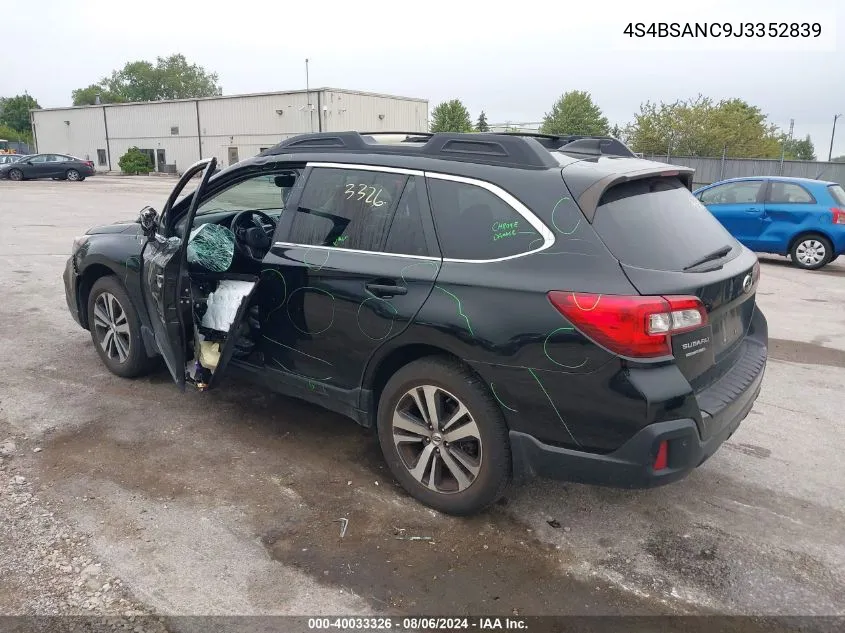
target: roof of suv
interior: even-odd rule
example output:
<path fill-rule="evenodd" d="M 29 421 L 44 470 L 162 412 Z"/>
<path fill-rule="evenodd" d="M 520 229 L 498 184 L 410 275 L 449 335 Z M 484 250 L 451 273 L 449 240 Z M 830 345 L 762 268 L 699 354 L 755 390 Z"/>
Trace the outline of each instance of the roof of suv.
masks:
<path fill-rule="evenodd" d="M 362 133 L 351 131 L 304 134 L 289 138 L 249 160 L 263 162 L 272 157 L 282 155 L 301 158 L 303 162 L 331 162 L 382 166 L 390 168 L 425 170 L 469 175 L 486 166 L 534 171 L 555 171 L 560 174 L 587 218 L 591 221 L 603 193 L 609 188 L 626 181 L 657 176 L 677 177 L 691 190 L 693 169 L 638 158 L 629 148 L 615 138 L 553 135 L 530 133 L 447 133 L 391 132 Z"/>
<path fill-rule="evenodd" d="M 315 153 L 323 152 L 338 153 L 397 155 L 421 158 L 449 160 L 522 168 L 546 169 L 559 167 L 577 160 L 608 155 L 634 157 L 633 153 L 622 143 L 611 137 L 560 136 L 529 133 L 433 133 L 411 132 L 379 132 L 375 133 L 339 132 L 329 133 L 305 134 L 290 138 L 263 152 L 262 156 L 304 152 Z"/>

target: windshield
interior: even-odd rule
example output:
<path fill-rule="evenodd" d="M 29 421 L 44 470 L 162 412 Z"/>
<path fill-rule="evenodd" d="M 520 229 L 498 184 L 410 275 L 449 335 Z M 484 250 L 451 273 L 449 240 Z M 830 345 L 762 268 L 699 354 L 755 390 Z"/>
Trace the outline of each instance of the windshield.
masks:
<path fill-rule="evenodd" d="M 278 174 L 271 174 L 254 177 L 234 185 L 212 197 L 201 204 L 197 210 L 196 216 L 200 216 L 212 213 L 229 212 L 236 212 L 246 210 L 253 210 L 262 211 L 272 216 L 280 216 L 293 187 L 280 187 L 276 181 Z"/>
<path fill-rule="evenodd" d="M 696 263 L 714 261 L 730 255 L 740 245 L 731 235 L 689 191 L 678 178 L 658 177 L 627 182 L 612 188 L 603 195 L 594 217 L 593 226 L 612 253 L 621 263 L 640 268 L 670 271 L 681 271 Z"/>

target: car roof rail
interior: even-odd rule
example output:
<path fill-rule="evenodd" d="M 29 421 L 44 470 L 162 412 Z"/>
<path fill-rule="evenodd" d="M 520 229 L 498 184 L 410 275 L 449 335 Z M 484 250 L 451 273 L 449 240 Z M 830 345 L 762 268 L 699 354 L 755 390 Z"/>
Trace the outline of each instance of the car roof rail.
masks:
<path fill-rule="evenodd" d="M 534 138 L 550 151 L 557 151 L 578 157 L 613 156 L 635 157 L 635 153 L 623 143 L 614 137 L 610 136 L 586 135 L 557 135 L 532 132 L 512 131 L 504 134 Z"/>
<path fill-rule="evenodd" d="M 358 132 L 366 139 L 370 139 L 377 140 L 376 137 L 383 136 L 405 136 L 405 139 L 399 142 L 424 142 L 431 138 L 436 133 L 430 132 L 393 131 L 377 131 L 375 132 Z"/>
<path fill-rule="evenodd" d="M 561 166 L 547 149 L 535 139 L 501 134 L 457 133 L 441 132 L 431 133 L 409 132 L 389 133 L 383 132 L 364 134 L 354 131 L 301 134 L 283 141 L 262 155 L 307 152 L 325 152 L 383 154 L 413 156 L 527 168 L 551 168 Z M 391 144 L 373 142 L 374 137 L 383 134 L 409 135 L 403 142 Z"/>

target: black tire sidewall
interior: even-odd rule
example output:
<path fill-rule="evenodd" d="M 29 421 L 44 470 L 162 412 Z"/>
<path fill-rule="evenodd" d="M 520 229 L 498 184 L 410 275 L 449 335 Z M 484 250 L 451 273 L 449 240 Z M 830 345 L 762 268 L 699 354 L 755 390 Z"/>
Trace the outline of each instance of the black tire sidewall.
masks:
<path fill-rule="evenodd" d="M 807 233 L 796 238 L 790 251 L 790 258 L 794 266 L 806 270 L 817 270 L 825 266 L 831 262 L 836 258 L 833 253 L 833 247 L 831 241 L 826 237 L 822 235 L 813 233 Z M 826 254 L 824 259 L 818 264 L 810 266 L 806 266 L 799 261 L 796 254 L 798 246 L 809 239 L 814 239 L 824 244 Z"/>
<path fill-rule="evenodd" d="M 449 514 L 464 515 L 477 513 L 496 501 L 501 496 L 510 480 L 511 470 L 511 455 L 507 427 L 500 410 L 480 380 L 469 369 L 449 360 L 436 358 L 416 361 L 400 369 L 386 384 L 379 401 L 377 420 L 378 437 L 384 457 L 393 475 L 408 493 L 426 505 Z M 414 385 L 429 384 L 440 387 L 460 399 L 469 410 L 479 429 L 482 445 L 482 464 L 478 476 L 466 491 L 450 494 L 438 493 L 425 487 L 412 476 L 402 461 L 393 441 L 392 432 L 392 414 L 399 400 Z"/>
<path fill-rule="evenodd" d="M 99 279 L 94 284 L 89 294 L 87 307 L 88 323 L 91 337 L 97 352 L 105 366 L 116 375 L 127 378 L 134 377 L 147 373 L 150 367 L 150 360 L 147 356 L 140 330 L 140 321 L 137 311 L 124 287 L 116 277 L 108 276 Z M 108 357 L 100 344 L 94 325 L 94 304 L 97 297 L 104 292 L 108 292 L 115 296 L 126 314 L 130 332 L 130 353 L 125 362 L 121 363 Z"/>

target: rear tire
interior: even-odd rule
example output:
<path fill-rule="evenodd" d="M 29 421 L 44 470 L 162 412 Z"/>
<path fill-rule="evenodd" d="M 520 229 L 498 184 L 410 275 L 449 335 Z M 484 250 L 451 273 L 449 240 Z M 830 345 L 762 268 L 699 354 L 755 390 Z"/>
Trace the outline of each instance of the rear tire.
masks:
<path fill-rule="evenodd" d="M 23 172 L 19 169 L 11 169 L 8 174 L 9 179 L 15 181 L 24 181 Z"/>
<path fill-rule="evenodd" d="M 136 377 L 149 373 L 155 361 L 147 356 L 140 330 L 140 318 L 124 287 L 115 276 L 106 276 L 97 280 L 90 291 L 87 308 L 89 329 L 97 352 L 105 366 L 117 376 L 128 378 Z"/>
<path fill-rule="evenodd" d="M 479 512 L 499 499 L 504 492 L 511 478 L 511 455 L 508 431 L 500 410 L 485 386 L 472 371 L 457 362 L 439 358 L 425 358 L 404 366 L 388 381 L 380 397 L 377 417 L 378 435 L 384 457 L 392 473 L 406 491 L 424 504 L 448 514 L 467 515 Z M 429 395 L 435 403 L 435 415 L 430 416 Z M 427 425 L 433 416 L 433 426 Z M 456 416 L 462 407 L 465 412 Z"/>
<path fill-rule="evenodd" d="M 795 240 L 790 251 L 791 262 L 795 266 L 807 270 L 817 270 L 830 263 L 834 258 L 832 243 L 825 237 L 819 234 L 809 233 L 798 236 Z"/>
<path fill-rule="evenodd" d="M 71 181 L 81 181 L 85 178 L 75 169 L 68 169 L 65 175 L 65 179 Z"/>

